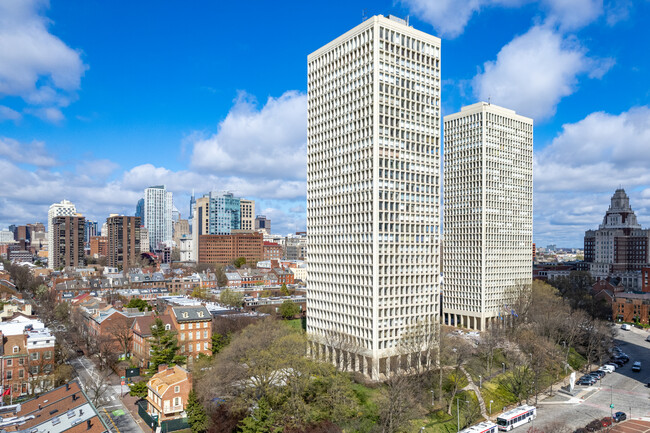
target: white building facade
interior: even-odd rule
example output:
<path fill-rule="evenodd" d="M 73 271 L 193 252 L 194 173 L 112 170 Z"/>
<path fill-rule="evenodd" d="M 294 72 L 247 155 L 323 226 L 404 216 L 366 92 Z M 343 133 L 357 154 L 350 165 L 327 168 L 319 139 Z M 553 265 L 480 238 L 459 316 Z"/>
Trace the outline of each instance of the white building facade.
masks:
<path fill-rule="evenodd" d="M 312 336 L 311 355 L 332 362 L 340 368 L 360 372 L 376 380 L 419 363 L 432 364 L 431 355 L 413 356 L 426 350 L 425 343 L 406 346 L 407 336 L 419 334 L 430 343 L 437 338 L 439 317 L 440 250 L 440 39 L 410 27 L 406 21 L 393 17 L 374 16 L 308 56 L 308 165 L 307 176 L 308 290 L 307 307 L 310 312 L 306 330 Z"/>
<path fill-rule="evenodd" d="M 165 185 L 153 186 L 145 189 L 144 194 L 144 225 L 148 230 L 150 251 L 157 251 L 159 243 L 171 243 L 173 235 L 172 230 L 172 222 L 173 200 L 172 192 L 166 190 Z"/>
<path fill-rule="evenodd" d="M 59 203 L 55 203 L 50 206 L 48 213 L 48 225 L 47 229 L 48 249 L 48 269 L 54 269 L 54 240 L 53 236 L 54 232 L 52 228 L 53 218 L 60 216 L 74 216 L 77 214 L 75 205 L 67 200 L 63 200 Z"/>
<path fill-rule="evenodd" d="M 480 101 L 444 118 L 445 141 L 444 146 L 444 213 L 445 223 L 443 265 L 444 270 L 443 323 L 482 331 L 498 321 L 503 321 L 518 313 L 513 310 L 512 302 L 518 291 L 532 285 L 533 154 L 533 120 L 517 114 L 513 111 Z"/>

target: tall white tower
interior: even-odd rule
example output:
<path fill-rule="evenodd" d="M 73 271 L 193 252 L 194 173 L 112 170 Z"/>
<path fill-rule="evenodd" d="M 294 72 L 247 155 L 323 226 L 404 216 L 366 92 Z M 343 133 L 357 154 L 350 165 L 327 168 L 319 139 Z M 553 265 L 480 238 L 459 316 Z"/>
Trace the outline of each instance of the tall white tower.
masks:
<path fill-rule="evenodd" d="M 517 291 L 532 284 L 533 152 L 533 120 L 517 114 L 513 111 L 483 102 L 461 108 L 461 112 L 444 117 L 444 248 L 443 261 L 444 267 L 443 315 L 444 323 L 483 331 L 496 321 L 506 320 L 515 313 L 511 304 Z"/>
<path fill-rule="evenodd" d="M 144 194 L 144 226 L 148 229 L 149 235 L 149 239 L 150 251 L 157 251 L 159 243 L 168 243 L 172 241 L 172 221 L 173 199 L 172 192 L 167 191 L 164 185 L 154 186 L 145 189 Z"/>
<path fill-rule="evenodd" d="M 67 200 L 63 200 L 59 203 L 55 203 L 50 206 L 48 213 L 48 269 L 54 269 L 54 255 L 55 251 L 54 244 L 54 232 L 52 228 L 53 218 L 60 216 L 76 216 L 76 206 Z"/>
<path fill-rule="evenodd" d="M 440 39 L 410 27 L 406 21 L 395 17 L 374 16 L 308 56 L 308 158 L 307 185 L 308 279 L 310 283 L 307 298 L 309 313 L 307 328 L 312 337 L 311 355 L 332 361 L 341 368 L 361 372 L 375 380 L 388 376 L 395 370 L 433 362 L 430 356 L 411 356 L 425 349 L 424 344 L 414 344 L 413 334 L 420 333 L 429 341 L 437 336 L 439 319 L 440 233 Z"/>

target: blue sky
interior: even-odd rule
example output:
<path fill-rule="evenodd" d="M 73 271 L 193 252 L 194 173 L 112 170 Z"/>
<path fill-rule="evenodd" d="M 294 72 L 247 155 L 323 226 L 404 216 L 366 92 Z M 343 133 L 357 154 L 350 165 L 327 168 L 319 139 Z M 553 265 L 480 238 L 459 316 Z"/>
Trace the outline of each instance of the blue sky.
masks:
<path fill-rule="evenodd" d="M 583 231 L 599 224 L 616 187 L 625 187 L 642 224 L 650 227 L 650 33 L 645 26 L 650 17 L 650 0 L 407 0 L 392 2 L 268 2 L 166 2 L 0 0 L 0 226 L 45 220 L 49 204 L 69 198 L 86 217 L 103 221 L 109 213 L 132 214 L 145 186 L 164 183 L 174 192 L 176 205 L 186 218 L 192 188 L 200 195 L 212 189 L 229 190 L 257 201 L 257 212 L 271 217 L 275 233 L 287 233 L 305 228 L 306 55 L 374 14 L 408 15 L 412 26 L 442 38 L 443 112 L 447 114 L 485 98 L 535 119 L 535 243 L 581 247 Z"/>

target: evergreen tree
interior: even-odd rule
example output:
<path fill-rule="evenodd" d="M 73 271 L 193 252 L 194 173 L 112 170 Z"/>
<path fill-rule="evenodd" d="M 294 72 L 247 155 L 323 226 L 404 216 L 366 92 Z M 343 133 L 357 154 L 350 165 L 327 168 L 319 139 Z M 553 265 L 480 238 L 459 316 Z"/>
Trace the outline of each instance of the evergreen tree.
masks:
<path fill-rule="evenodd" d="M 185 363 L 186 357 L 178 354 L 179 350 L 178 342 L 176 337 L 176 333 L 170 330 L 166 330 L 164 324 L 160 318 L 156 318 L 155 322 L 151 326 L 152 337 L 150 339 L 150 343 L 152 352 L 150 362 L 149 374 L 153 374 L 157 373 L 159 365 L 166 364 L 170 366 L 177 364 Z"/>
<path fill-rule="evenodd" d="M 194 390 L 191 390 L 189 394 L 185 410 L 187 414 L 187 419 L 193 433 L 203 433 L 207 431 L 208 427 L 208 418 L 204 408 L 198 399 Z"/>
<path fill-rule="evenodd" d="M 274 417 L 268 401 L 264 398 L 258 400 L 257 406 L 250 415 L 242 420 L 239 425 L 239 431 L 242 433 L 278 433 L 282 431 L 282 428 L 276 427 L 274 425 Z"/>

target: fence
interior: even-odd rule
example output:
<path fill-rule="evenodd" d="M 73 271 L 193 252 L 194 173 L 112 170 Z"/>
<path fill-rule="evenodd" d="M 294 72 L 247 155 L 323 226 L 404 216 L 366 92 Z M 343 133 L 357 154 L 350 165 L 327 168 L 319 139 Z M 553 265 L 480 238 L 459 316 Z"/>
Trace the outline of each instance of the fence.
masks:
<path fill-rule="evenodd" d="M 179 419 L 175 419 L 163 421 L 160 424 L 160 433 L 166 433 L 190 428 L 186 418 L 181 418 Z M 152 431 L 158 431 L 157 429 L 159 425 L 158 421 L 147 412 L 147 408 L 148 404 L 146 400 L 141 400 L 137 402 L 138 409 L 138 413 L 145 423 L 152 428 Z"/>

